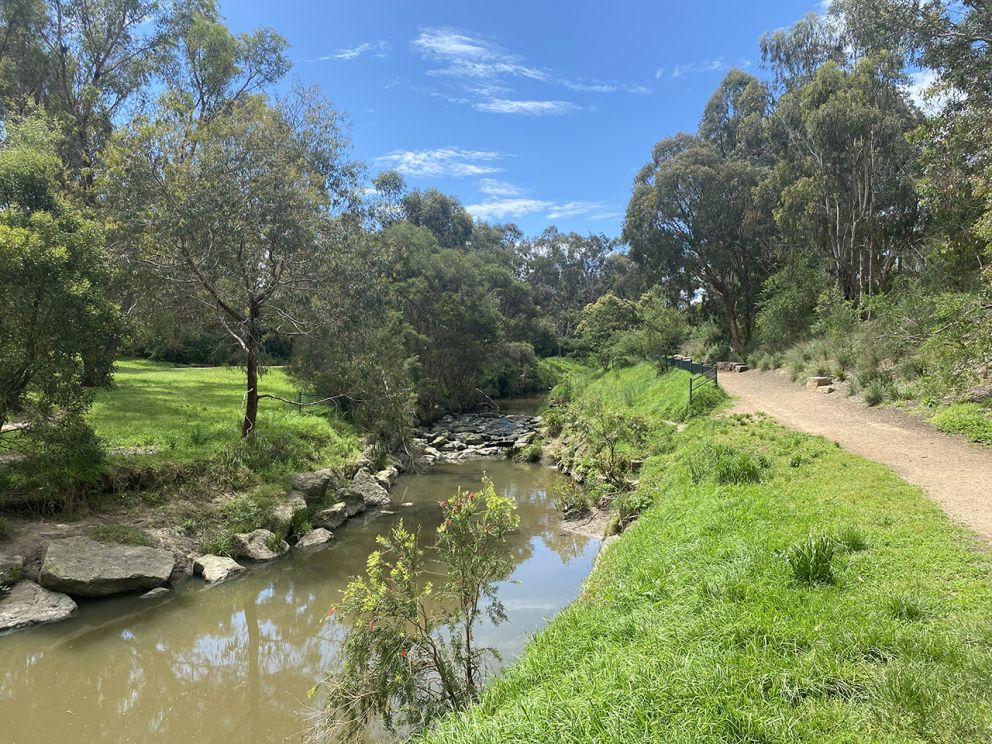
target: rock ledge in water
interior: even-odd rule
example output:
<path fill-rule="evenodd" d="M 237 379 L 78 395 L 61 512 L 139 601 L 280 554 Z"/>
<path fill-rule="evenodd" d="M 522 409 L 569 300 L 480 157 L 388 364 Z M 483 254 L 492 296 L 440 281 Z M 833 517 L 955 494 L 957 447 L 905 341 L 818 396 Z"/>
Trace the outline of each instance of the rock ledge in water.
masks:
<path fill-rule="evenodd" d="M 209 554 L 198 557 L 193 563 L 194 573 L 202 576 L 207 583 L 216 583 L 224 581 L 246 570 L 244 567 L 230 557 Z"/>
<path fill-rule="evenodd" d="M 327 543 L 333 538 L 333 534 L 328 530 L 321 527 L 317 527 L 304 535 L 300 538 L 295 547 L 303 549 L 319 546 Z"/>
<path fill-rule="evenodd" d="M 0 599 L 0 632 L 33 626 L 39 624 L 58 622 L 69 618 L 77 609 L 76 603 L 67 595 L 47 590 L 32 581 L 25 580 L 16 584 L 4 598 Z"/>
<path fill-rule="evenodd" d="M 47 547 L 40 575 L 40 584 L 48 589 L 86 597 L 99 597 L 130 591 L 151 589 L 168 582 L 176 560 L 171 552 L 150 547 L 101 543 L 85 537 L 72 537 L 53 541 Z"/>
<path fill-rule="evenodd" d="M 234 546 L 233 553 L 238 556 L 247 558 L 256 561 L 268 561 L 276 559 L 286 553 L 290 549 L 285 540 L 278 539 L 276 535 L 269 530 L 257 529 L 252 532 L 235 534 L 232 539 Z"/>

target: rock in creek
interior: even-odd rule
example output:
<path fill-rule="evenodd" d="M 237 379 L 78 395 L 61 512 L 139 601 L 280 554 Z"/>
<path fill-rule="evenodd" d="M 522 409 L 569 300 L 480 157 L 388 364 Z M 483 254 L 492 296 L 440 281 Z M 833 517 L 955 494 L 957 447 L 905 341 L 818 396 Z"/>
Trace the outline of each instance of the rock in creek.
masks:
<path fill-rule="evenodd" d="M 337 528 L 349 518 L 348 505 L 344 502 L 339 502 L 329 507 L 315 512 L 311 517 L 311 523 L 316 527 L 332 530 Z"/>
<path fill-rule="evenodd" d="M 292 526 L 294 519 L 298 514 L 307 512 L 308 506 L 302 492 L 292 491 L 287 495 L 286 500 L 279 503 L 273 508 L 273 517 L 276 523 L 284 532 L 288 533 Z"/>
<path fill-rule="evenodd" d="M 194 563 L 194 573 L 202 576 L 207 583 L 218 583 L 229 579 L 247 569 L 230 557 L 207 554 L 197 558 Z"/>
<path fill-rule="evenodd" d="M 12 585 L 16 583 L 20 580 L 22 574 L 24 561 L 23 557 L 18 555 L 12 555 L 0 553 L 0 586 Z"/>
<path fill-rule="evenodd" d="M 326 473 L 322 471 L 296 474 L 290 477 L 290 483 L 294 491 L 301 493 L 307 502 L 315 502 L 321 500 L 325 495 L 328 485 L 329 479 Z"/>
<path fill-rule="evenodd" d="M 367 507 L 383 507 L 391 505 L 391 500 L 388 492 L 367 469 L 361 469 L 356 474 L 352 482 L 351 487 L 352 491 L 361 495 L 364 503 Z"/>
<path fill-rule="evenodd" d="M 296 548 L 304 549 L 325 544 L 333 538 L 333 534 L 325 528 L 318 527 L 303 535 L 296 544 Z"/>
<path fill-rule="evenodd" d="M 157 599 L 168 595 L 171 593 L 171 589 L 167 587 L 158 587 L 140 595 L 139 599 L 145 600 L 152 599 Z"/>
<path fill-rule="evenodd" d="M 141 546 L 104 544 L 85 537 L 71 537 L 51 542 L 47 548 L 41 570 L 40 584 L 48 589 L 86 597 L 99 597 L 130 591 L 152 589 L 167 582 L 176 560 L 170 551 Z"/>
<path fill-rule="evenodd" d="M 232 553 L 238 556 L 247 558 L 256 561 L 266 561 L 273 560 L 283 555 L 289 550 L 289 545 L 269 530 L 258 529 L 248 533 L 242 533 L 236 534 L 232 537 L 233 547 Z"/>
<path fill-rule="evenodd" d="M 0 632 L 22 628 L 45 623 L 59 622 L 68 618 L 76 612 L 77 605 L 70 597 L 64 594 L 47 590 L 33 582 L 25 580 L 15 585 L 6 596 L 0 599 Z"/>

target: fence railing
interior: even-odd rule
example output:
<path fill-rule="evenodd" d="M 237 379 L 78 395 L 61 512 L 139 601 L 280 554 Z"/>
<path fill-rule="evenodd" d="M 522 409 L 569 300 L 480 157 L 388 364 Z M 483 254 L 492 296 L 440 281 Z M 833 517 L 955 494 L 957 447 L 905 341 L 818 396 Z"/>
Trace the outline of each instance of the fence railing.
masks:
<path fill-rule="evenodd" d="M 707 385 L 718 386 L 718 369 L 716 364 L 697 362 L 688 357 L 680 356 L 666 356 L 662 357 L 667 365 L 689 372 L 692 376 L 689 381 L 689 402 L 692 403 L 694 392 Z"/>

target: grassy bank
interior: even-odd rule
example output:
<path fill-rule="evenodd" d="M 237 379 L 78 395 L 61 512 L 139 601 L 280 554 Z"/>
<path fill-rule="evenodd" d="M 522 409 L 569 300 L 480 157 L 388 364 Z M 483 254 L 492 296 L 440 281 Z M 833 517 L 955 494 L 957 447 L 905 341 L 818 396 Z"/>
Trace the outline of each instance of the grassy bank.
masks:
<path fill-rule="evenodd" d="M 157 500 L 178 487 L 196 493 L 284 484 L 288 474 L 318 467 L 338 465 L 359 452 L 357 432 L 331 410 L 320 406 L 302 411 L 272 398 L 260 401 L 256 435 L 249 443 L 239 440 L 244 406 L 244 371 L 234 367 L 184 367 L 145 361 L 121 361 L 117 365 L 113 388 L 98 391 L 87 417 L 106 453 L 102 464 L 93 458 L 49 458 L 39 462 L 28 461 L 5 468 L 0 495 L 0 508 L 58 511 L 117 494 L 139 491 L 143 499 Z M 293 400 L 297 390 L 281 369 L 270 369 L 261 377 L 261 391 Z"/>
<path fill-rule="evenodd" d="M 479 705 L 445 721 L 425 738 L 430 742 L 711 741 L 715 742 L 986 741 L 992 736 L 992 592 L 989 555 L 918 492 L 881 466 L 847 454 L 822 439 L 792 433 L 764 419 L 700 417 L 679 434 L 670 427 L 650 427 L 643 441 L 639 492 L 650 505 L 617 543 L 605 551 L 582 596 L 534 638 L 520 659 L 488 689 Z M 683 404 L 674 375 L 651 381 L 644 367 L 575 381 L 569 411 L 580 411 L 592 396 L 608 398 L 610 408 L 635 416 L 667 416 Z"/>

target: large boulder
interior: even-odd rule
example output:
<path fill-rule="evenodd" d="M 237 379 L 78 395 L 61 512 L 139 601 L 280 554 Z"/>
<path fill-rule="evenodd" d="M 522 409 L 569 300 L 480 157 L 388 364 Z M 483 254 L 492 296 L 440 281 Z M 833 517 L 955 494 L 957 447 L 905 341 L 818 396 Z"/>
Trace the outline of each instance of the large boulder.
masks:
<path fill-rule="evenodd" d="M 273 510 L 273 518 L 280 531 L 284 534 L 288 534 L 291 530 L 294 520 L 298 514 L 306 514 L 308 506 L 302 492 L 292 491 L 287 496 L 285 500 L 277 503 Z"/>
<path fill-rule="evenodd" d="M 72 537 L 53 541 L 48 545 L 40 573 L 40 585 L 52 590 L 87 597 L 98 597 L 131 591 L 152 589 L 167 582 L 175 564 L 175 558 L 170 551 L 140 546 L 101 543 L 85 537 Z"/>
<path fill-rule="evenodd" d="M 267 561 L 275 559 L 286 553 L 289 549 L 289 545 L 269 530 L 258 529 L 248 533 L 239 533 L 232 536 L 233 547 L 232 554 L 256 561 Z"/>
<path fill-rule="evenodd" d="M 13 587 L 7 595 L 0 600 L 0 632 L 23 628 L 39 624 L 57 622 L 67 619 L 76 611 L 77 605 L 70 597 L 64 594 L 50 591 L 31 581 L 21 581 Z"/>
<path fill-rule="evenodd" d="M 325 528 L 318 527 L 303 535 L 297 542 L 295 547 L 303 549 L 319 546 L 327 543 L 333 538 L 333 534 Z"/>
<path fill-rule="evenodd" d="M 349 517 L 348 506 L 345 502 L 338 502 L 330 507 L 316 511 L 311 517 L 311 522 L 314 527 L 330 530 L 335 529 L 345 522 Z"/>
<path fill-rule="evenodd" d="M 357 472 L 351 484 L 351 490 L 360 495 L 366 507 L 383 507 L 391 505 L 391 500 L 388 492 L 376 479 L 368 470 L 362 469 Z"/>
<path fill-rule="evenodd" d="M 194 562 L 194 573 L 202 576 L 207 583 L 218 583 L 226 580 L 246 570 L 244 566 L 238 563 L 230 557 L 208 554 L 198 557 Z"/>
<path fill-rule="evenodd" d="M 294 491 L 300 493 L 308 503 L 320 501 L 325 496 L 329 481 L 329 477 L 324 470 L 319 472 L 301 473 L 290 476 L 290 483 Z"/>
<path fill-rule="evenodd" d="M 22 556 L 16 555 L 12 555 L 0 553 L 0 586 L 7 586 L 15 584 L 20 580 L 23 570 L 24 560 Z"/>

